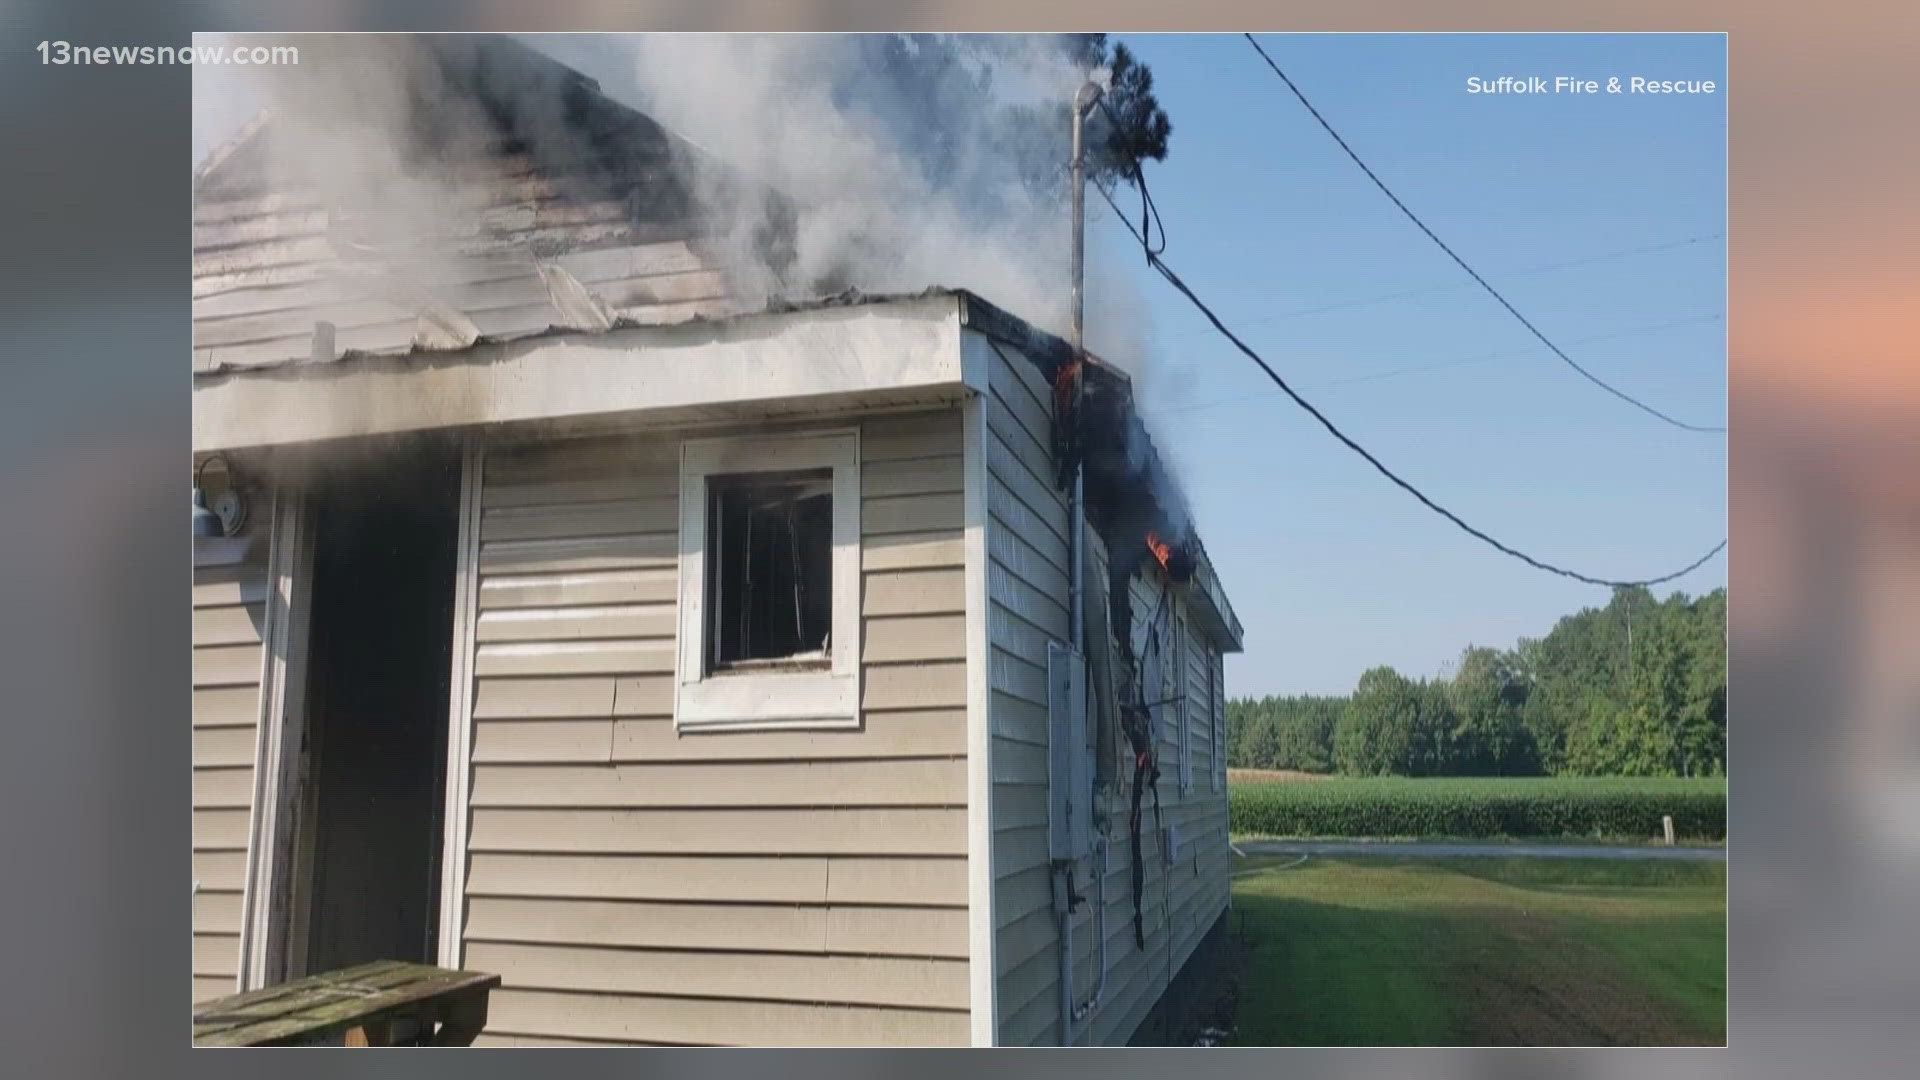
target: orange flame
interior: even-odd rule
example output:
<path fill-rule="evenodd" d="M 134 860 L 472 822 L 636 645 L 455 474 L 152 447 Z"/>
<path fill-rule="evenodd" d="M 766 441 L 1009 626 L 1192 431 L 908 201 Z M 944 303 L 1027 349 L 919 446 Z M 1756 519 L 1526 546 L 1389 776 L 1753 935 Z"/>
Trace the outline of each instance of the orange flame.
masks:
<path fill-rule="evenodd" d="M 1054 386 L 1057 404 L 1064 408 L 1071 405 L 1074 392 L 1083 362 L 1077 357 L 1067 363 L 1062 365 L 1057 369 Z"/>
<path fill-rule="evenodd" d="M 1164 570 L 1168 569 L 1168 565 L 1173 553 L 1172 546 L 1161 540 L 1155 532 L 1149 531 L 1146 536 L 1146 544 Z"/>

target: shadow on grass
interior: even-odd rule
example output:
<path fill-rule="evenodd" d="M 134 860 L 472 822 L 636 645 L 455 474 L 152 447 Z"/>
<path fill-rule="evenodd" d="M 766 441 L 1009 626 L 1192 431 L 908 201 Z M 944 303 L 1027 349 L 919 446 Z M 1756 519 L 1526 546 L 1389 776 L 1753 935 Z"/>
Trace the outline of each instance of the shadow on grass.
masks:
<path fill-rule="evenodd" d="M 1242 949 L 1236 1043 L 1243 1045 L 1716 1045 L 1724 1041 L 1724 916 L 1604 917 L 1530 911 L 1521 892 L 1502 905 L 1479 897 L 1468 907 L 1449 896 L 1445 870 L 1431 865 L 1385 868 L 1375 859 L 1362 868 L 1321 865 L 1315 872 L 1281 871 L 1236 881 L 1231 930 Z M 1396 889 L 1391 903 L 1344 904 L 1342 893 Z M 1540 883 L 1554 890 L 1583 888 L 1563 873 Z M 1479 892 L 1483 887 L 1454 878 L 1454 886 Z M 1503 886 L 1514 882 L 1480 867 Z"/>
<path fill-rule="evenodd" d="M 1413 920 L 1291 898 L 1235 894 L 1231 930 L 1241 941 L 1244 959 L 1235 1040 L 1238 1045 L 1433 1045 L 1449 1043 L 1452 1028 L 1439 970 L 1423 970 L 1435 957 L 1422 941 L 1441 930 Z"/>

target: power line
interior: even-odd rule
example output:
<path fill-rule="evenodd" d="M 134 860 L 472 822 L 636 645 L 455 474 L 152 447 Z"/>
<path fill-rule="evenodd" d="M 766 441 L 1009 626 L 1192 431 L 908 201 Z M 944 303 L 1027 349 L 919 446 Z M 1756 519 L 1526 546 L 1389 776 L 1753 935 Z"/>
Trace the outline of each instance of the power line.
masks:
<path fill-rule="evenodd" d="M 1347 155 L 1394 204 L 1415 225 L 1518 321 L 1560 359 L 1593 384 L 1641 410 L 1677 428 L 1700 433 L 1726 433 L 1725 427 L 1691 424 L 1674 418 L 1610 385 L 1582 367 L 1548 338 L 1467 262 L 1433 232 L 1379 177 L 1357 154 L 1259 44 L 1250 32 L 1243 35 L 1261 57 L 1321 126 L 1336 142 Z"/>
<path fill-rule="evenodd" d="M 1259 354 L 1232 332 L 1146 241 L 1143 231 L 1135 228 L 1104 188 L 1094 186 L 1137 241 L 1141 243 L 1149 265 L 1179 291 L 1216 329 L 1247 357 L 1252 360 L 1283 393 L 1320 423 L 1337 440 L 1368 462 L 1375 470 L 1430 509 L 1476 539 L 1535 568 L 1584 583 L 1611 588 L 1646 587 L 1677 579 L 1695 570 L 1721 552 L 1728 545 L 1725 539 L 1682 569 L 1653 578 L 1627 581 L 1599 578 L 1548 563 L 1505 544 L 1473 526 L 1438 503 L 1398 475 L 1343 431 L 1294 389 Z M 1136 171 L 1136 177 L 1144 187 L 1143 177 Z"/>

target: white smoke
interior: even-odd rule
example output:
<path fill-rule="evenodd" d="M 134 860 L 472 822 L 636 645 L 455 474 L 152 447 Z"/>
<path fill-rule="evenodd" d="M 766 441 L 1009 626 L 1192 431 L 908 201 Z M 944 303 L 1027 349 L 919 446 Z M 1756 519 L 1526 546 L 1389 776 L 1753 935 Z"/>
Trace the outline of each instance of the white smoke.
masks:
<path fill-rule="evenodd" d="M 677 162 L 694 195 L 715 211 L 727 265 L 742 300 L 801 299 L 822 291 L 909 292 L 935 286 L 966 288 L 1059 336 L 1069 332 L 1071 235 L 1064 177 L 1070 150 L 1065 105 L 1089 76 L 1100 82 L 1106 73 L 1079 69 L 1048 34 L 975 39 L 952 70 L 919 83 L 921 96 L 891 95 L 868 39 L 843 35 L 535 35 L 524 42 L 596 79 L 608 95 L 645 112 L 701 151 Z M 452 181 L 455 170 L 421 157 L 410 119 L 429 98 L 436 114 L 458 125 L 462 104 L 456 95 L 442 95 L 426 66 L 409 61 L 407 37 L 297 35 L 302 63 L 278 69 L 210 68 L 195 73 L 194 136 L 196 164 L 262 105 L 271 111 L 276 146 L 270 183 L 276 190 L 305 189 L 332 205 L 375 213 L 423 252 L 437 239 L 473 231 L 471 194 Z M 1103 237 L 1104 203 L 1090 194 L 1085 298 L 1087 347 L 1144 383 L 1152 331 L 1132 276 L 1117 262 L 1134 254 Z M 781 204 L 741 196 L 740 177 L 780 192 Z M 473 140 L 482 142 L 484 122 L 475 115 Z M 204 34 L 202 44 L 242 42 Z M 537 117 L 543 104 L 528 100 L 523 107 Z M 918 39 L 901 37 L 911 57 Z M 771 253 L 766 237 L 784 237 Z"/>
<path fill-rule="evenodd" d="M 916 99 L 891 96 L 863 39 L 836 35 L 637 35 L 530 39 L 534 45 L 596 78 L 606 93 L 640 109 L 705 153 L 683 163 L 698 195 L 724 210 L 729 265 L 746 297 L 796 296 L 823 289 L 852 288 L 871 293 L 910 292 L 933 286 L 963 287 L 1062 337 L 1070 331 L 1071 227 L 1064 176 L 1071 150 L 1065 105 L 1091 74 L 1072 65 L 1056 40 L 1042 35 L 997 38 Z M 1088 349 L 1135 374 L 1144 371 L 1149 329 L 1130 279 L 1091 256 L 1087 261 L 1086 328 Z M 735 171 L 784 195 L 791 218 L 729 188 Z M 791 235 L 790 261 L 770 258 L 760 238 L 784 228 Z"/>
<path fill-rule="evenodd" d="M 354 257 L 361 242 L 419 258 L 458 254 L 513 210 L 495 205 L 499 194 L 492 185 L 471 180 L 487 172 L 467 167 L 495 152 L 495 125 L 480 102 L 449 81 L 451 69 L 421 53 L 406 37 L 299 37 L 301 64 L 271 69 L 263 83 L 272 137 L 266 162 L 268 191 L 304 193 L 346 221 L 363 224 L 338 234 L 343 256 Z M 560 101 L 529 93 L 519 103 L 523 128 L 571 141 L 559 119 Z"/>
<path fill-rule="evenodd" d="M 796 296 L 848 286 L 869 293 L 909 292 L 933 286 L 962 287 L 1063 338 L 1071 330 L 1070 114 L 1066 108 L 1086 80 L 1104 83 L 1106 73 L 1075 67 L 1056 39 L 1045 35 L 997 36 L 970 56 L 977 66 L 950 72 L 922 97 L 891 97 L 870 41 L 835 35 L 638 35 L 531 39 L 534 45 L 596 79 L 607 94 L 640 109 L 703 152 L 682 164 L 699 197 L 725 209 L 728 263 L 746 296 Z M 1136 396 L 1145 401 L 1175 390 L 1168 362 L 1157 357 L 1152 322 L 1131 261 L 1141 258 L 1102 199 L 1088 187 L 1083 330 L 1087 349 L 1132 377 Z M 1174 457 L 1160 447 L 1159 501 L 1178 532 L 1190 523 Z M 778 190 L 791 204 L 791 221 L 772 221 L 766 204 L 739 198 L 729 187 L 734 169 Z M 757 238 L 783 225 L 792 231 L 791 263 L 775 266 Z M 1129 431 L 1130 454 L 1144 460 L 1147 448 Z"/>
<path fill-rule="evenodd" d="M 1106 74 L 1077 68 L 1057 38 L 1039 35 L 969 39 L 955 64 L 945 58 L 893 80 L 885 65 L 914 65 L 922 40 L 834 35 L 563 35 L 526 37 L 522 43 L 594 78 L 606 95 L 642 111 L 695 149 L 675 156 L 679 177 L 708 215 L 734 291 L 742 301 L 803 300 L 829 292 L 902 293 L 940 286 L 967 289 L 1058 336 L 1070 331 L 1069 104 L 1082 83 Z M 255 86 L 196 84 L 196 150 L 215 116 L 236 112 L 226 95 L 259 97 L 273 112 L 275 190 L 306 188 L 331 207 L 348 207 L 417 259 L 394 277 L 395 289 L 449 240 L 479 229 L 471 192 L 460 189 L 457 158 L 488 141 L 487 121 L 437 80 L 433 67 L 409 60 L 410 38 L 296 36 L 303 62 Z M 1153 330 L 1130 260 L 1139 258 L 1096 193 L 1089 191 L 1084 330 L 1088 350 L 1130 374 L 1141 398 L 1157 393 Z M 557 101 L 517 101 L 522 127 L 546 138 L 571 138 Z M 441 146 L 424 155 L 412 116 L 439 116 Z"/>

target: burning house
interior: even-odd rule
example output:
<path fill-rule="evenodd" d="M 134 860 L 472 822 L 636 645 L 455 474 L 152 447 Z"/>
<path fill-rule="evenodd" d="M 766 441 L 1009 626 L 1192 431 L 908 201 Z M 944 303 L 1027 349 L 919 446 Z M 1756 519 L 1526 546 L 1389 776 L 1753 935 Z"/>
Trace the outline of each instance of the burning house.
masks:
<path fill-rule="evenodd" d="M 196 1002 L 377 958 L 499 973 L 481 1043 L 1016 1045 L 1126 1043 L 1224 913 L 1228 895 L 1223 654 L 1239 650 L 1242 631 L 1119 371 L 963 289 L 773 301 L 735 289 L 712 199 L 678 182 L 693 147 L 577 73 L 511 41 L 409 39 L 407 69 L 438 88 L 382 103 L 407 123 L 435 184 L 412 211 L 341 196 L 277 166 L 276 141 L 334 139 L 262 116 L 202 166 L 194 205 L 193 982 Z"/>

